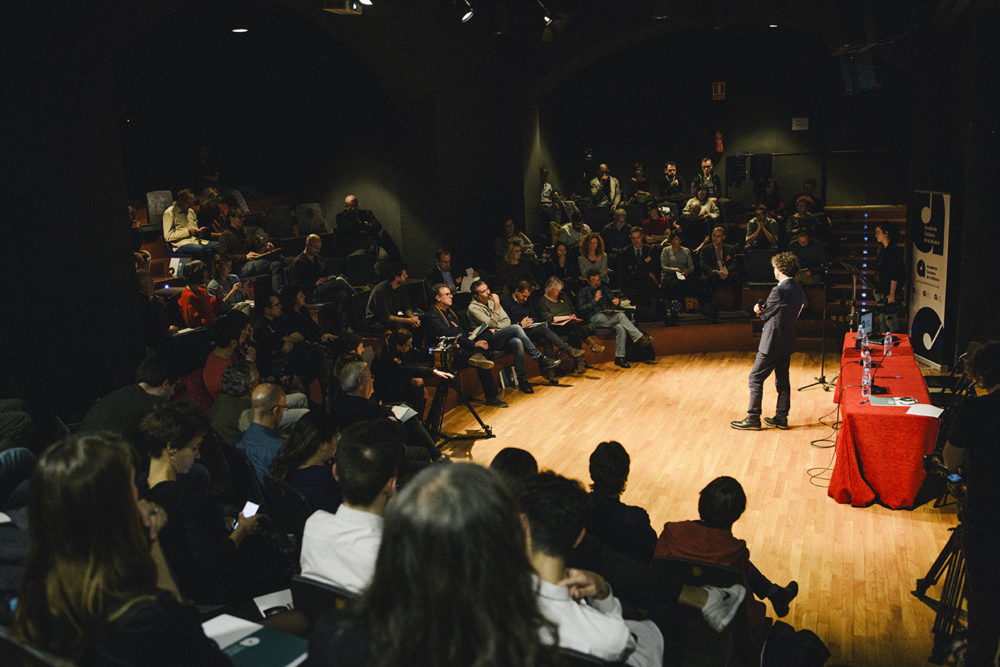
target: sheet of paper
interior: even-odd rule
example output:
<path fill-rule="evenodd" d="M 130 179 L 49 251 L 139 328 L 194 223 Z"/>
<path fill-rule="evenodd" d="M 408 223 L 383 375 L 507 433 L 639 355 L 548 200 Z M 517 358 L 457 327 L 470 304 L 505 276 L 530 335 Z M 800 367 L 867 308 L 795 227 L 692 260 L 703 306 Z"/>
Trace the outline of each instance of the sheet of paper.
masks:
<path fill-rule="evenodd" d="M 679 280 L 686 280 L 686 276 L 681 272 L 679 271 L 675 271 L 676 278 Z"/>
<path fill-rule="evenodd" d="M 395 405 L 390 408 L 392 413 L 398 421 L 403 422 L 417 415 L 417 412 L 405 404 L 401 404 L 399 405 Z"/>
<path fill-rule="evenodd" d="M 2 512 L 0 512 L 0 524 L 4 524 L 9 523 L 12 521 L 10 517 Z"/>
<path fill-rule="evenodd" d="M 943 413 L 943 409 L 929 404 L 918 404 L 912 406 L 907 410 L 907 414 L 937 418 Z"/>
<path fill-rule="evenodd" d="M 278 591 L 253 598 L 255 603 L 263 618 L 266 610 L 276 607 L 282 607 L 291 610 L 293 607 L 292 595 L 289 588 Z"/>
<path fill-rule="evenodd" d="M 220 648 L 224 648 L 263 627 L 262 625 L 227 614 L 222 614 L 206 621 L 201 625 L 206 636 L 216 641 Z"/>

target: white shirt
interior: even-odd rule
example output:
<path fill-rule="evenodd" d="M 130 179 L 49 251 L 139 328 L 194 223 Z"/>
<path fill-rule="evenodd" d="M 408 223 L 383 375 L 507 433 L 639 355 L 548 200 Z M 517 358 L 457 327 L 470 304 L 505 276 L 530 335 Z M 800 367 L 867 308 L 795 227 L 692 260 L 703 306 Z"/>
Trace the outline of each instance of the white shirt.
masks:
<path fill-rule="evenodd" d="M 622 618 L 622 605 L 612 593 L 602 600 L 587 597 L 585 601 L 576 601 L 571 598 L 567 587 L 555 585 L 535 577 L 538 604 L 542 615 L 558 626 L 558 646 L 575 650 L 611 662 L 623 661 L 636 667 L 658 667 L 663 661 L 664 641 L 659 629 L 650 621 L 627 621 Z M 552 643 L 552 637 L 542 636 L 543 643 Z"/>
<path fill-rule="evenodd" d="M 320 581 L 338 586 L 355 593 L 360 593 L 371 581 L 382 536 L 383 518 L 375 514 L 341 505 L 335 515 L 318 509 L 305 523 L 300 560 L 302 575 Z"/>
<path fill-rule="evenodd" d="M 175 202 L 164 211 L 162 224 L 165 239 L 175 251 L 180 246 L 191 243 L 204 244 L 205 240 L 192 236 L 191 230 L 199 228 L 197 215 L 193 208 L 189 208 L 186 213 L 182 212 Z"/>

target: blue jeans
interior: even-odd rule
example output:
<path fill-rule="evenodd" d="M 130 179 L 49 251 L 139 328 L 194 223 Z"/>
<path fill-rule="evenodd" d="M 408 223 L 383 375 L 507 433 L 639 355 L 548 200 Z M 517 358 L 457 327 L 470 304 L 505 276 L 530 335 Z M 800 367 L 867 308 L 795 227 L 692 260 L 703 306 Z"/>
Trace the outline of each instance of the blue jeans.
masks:
<path fill-rule="evenodd" d="M 179 246 L 173 250 L 173 255 L 184 256 L 189 256 L 202 261 L 210 266 L 214 255 L 218 250 L 218 242 L 211 241 L 205 244 L 189 243 Z"/>
<path fill-rule="evenodd" d="M 258 275 L 270 273 L 272 282 L 272 288 L 275 295 L 280 295 L 284 287 L 284 262 L 280 260 L 253 259 L 246 262 L 241 269 L 240 274 L 241 279 L 245 280 L 254 275 Z"/>
<path fill-rule="evenodd" d="M 350 322 L 349 316 L 350 312 L 350 298 L 357 292 L 344 277 L 336 277 L 316 286 L 312 291 L 311 300 L 318 303 L 325 302 L 333 302 L 338 324 L 341 330 L 347 327 Z"/>
<path fill-rule="evenodd" d="M 643 335 L 622 312 L 601 312 L 592 316 L 589 321 L 590 326 L 597 328 L 611 328 L 615 331 L 616 339 L 615 357 L 625 357 L 626 349 L 626 336 L 630 336 L 633 341 L 637 341 Z"/>
<path fill-rule="evenodd" d="M 524 381 L 526 377 L 525 362 L 525 352 L 535 360 L 541 358 L 541 354 L 530 340 L 520 325 L 514 324 L 493 332 L 490 344 L 491 349 L 505 349 L 513 354 L 515 370 L 520 381 Z"/>

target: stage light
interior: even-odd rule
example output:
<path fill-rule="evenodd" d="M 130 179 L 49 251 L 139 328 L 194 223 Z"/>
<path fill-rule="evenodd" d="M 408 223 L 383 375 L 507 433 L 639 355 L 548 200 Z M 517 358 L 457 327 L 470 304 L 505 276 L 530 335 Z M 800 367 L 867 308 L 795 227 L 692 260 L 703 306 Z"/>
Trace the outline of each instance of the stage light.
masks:
<path fill-rule="evenodd" d="M 240 34 L 247 33 L 249 32 L 248 28 L 242 27 L 235 27 L 230 31 L 233 33 Z"/>
<path fill-rule="evenodd" d="M 372 6 L 373 3 L 372 0 L 359 0 L 361 5 L 368 6 Z"/>
<path fill-rule="evenodd" d="M 323 7 L 323 11 L 335 14 L 346 15 L 362 15 L 362 8 L 357 0 L 325 0 Z"/>
<path fill-rule="evenodd" d="M 769 24 L 768 28 L 774 29 L 778 28 L 778 24 Z"/>
<path fill-rule="evenodd" d="M 553 19 L 551 13 L 544 4 L 541 0 L 536 0 L 536 3 L 541 10 L 543 14 L 543 21 L 546 26 L 550 25 Z"/>
<path fill-rule="evenodd" d="M 461 23 L 465 23 L 473 18 L 475 11 L 469 2 L 469 0 L 462 0 L 466 8 L 460 19 Z"/>

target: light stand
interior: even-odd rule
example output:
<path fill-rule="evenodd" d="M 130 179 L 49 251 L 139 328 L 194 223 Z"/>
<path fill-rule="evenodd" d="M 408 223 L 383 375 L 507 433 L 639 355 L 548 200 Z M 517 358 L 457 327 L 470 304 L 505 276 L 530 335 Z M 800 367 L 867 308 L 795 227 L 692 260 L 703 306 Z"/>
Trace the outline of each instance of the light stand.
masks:
<path fill-rule="evenodd" d="M 824 279 L 823 284 L 824 294 L 821 329 L 821 364 L 820 375 L 815 378 L 815 382 L 806 385 L 799 388 L 798 391 L 802 391 L 817 386 L 822 386 L 823 390 L 828 392 L 836 382 L 836 376 L 831 380 L 827 380 L 825 374 L 825 359 L 826 337 L 825 333 L 827 316 L 827 281 L 824 274 Z"/>

